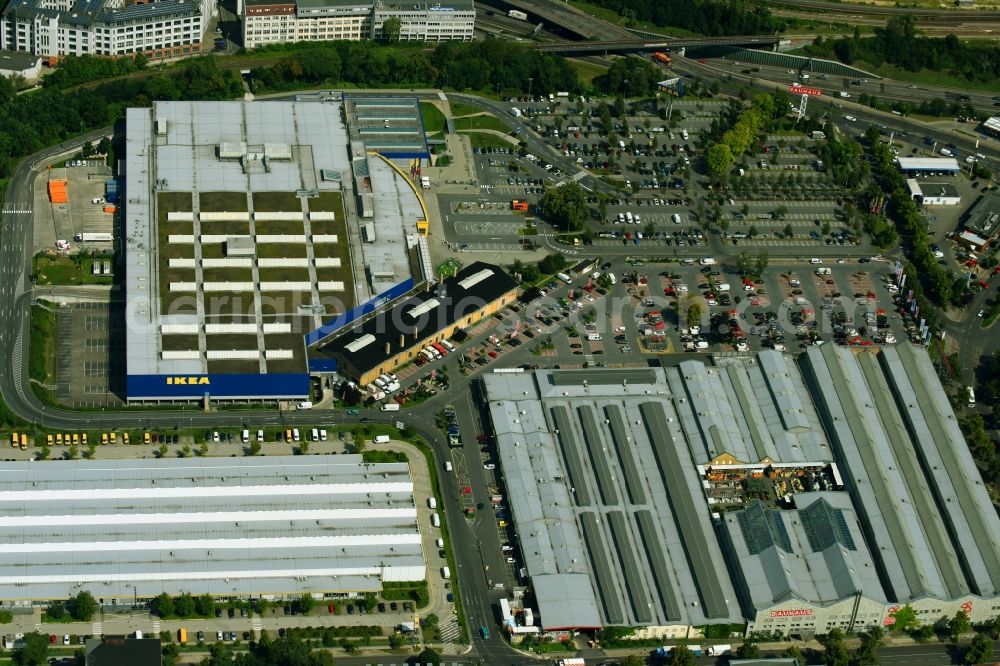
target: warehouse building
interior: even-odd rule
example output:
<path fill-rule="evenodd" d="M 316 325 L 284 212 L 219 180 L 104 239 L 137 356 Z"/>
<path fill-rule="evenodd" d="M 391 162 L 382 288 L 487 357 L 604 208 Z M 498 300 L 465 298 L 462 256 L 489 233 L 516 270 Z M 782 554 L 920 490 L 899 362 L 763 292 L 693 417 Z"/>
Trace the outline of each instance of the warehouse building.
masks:
<path fill-rule="evenodd" d="M 907 344 L 882 349 L 880 353 L 857 353 L 831 345 L 811 349 L 802 357 L 803 372 L 843 470 L 846 486 L 850 491 L 890 605 L 910 604 L 923 622 L 933 622 L 964 610 L 975 624 L 1000 614 L 1000 522 L 937 375 L 924 349 Z M 892 622 L 888 612 L 882 622 Z"/>
<path fill-rule="evenodd" d="M 413 360 L 423 347 L 450 338 L 457 331 L 473 325 L 494 314 L 513 302 L 517 293 L 517 282 L 497 266 L 476 261 L 444 281 L 397 303 L 393 306 L 348 328 L 323 344 L 314 354 L 335 360 L 341 376 L 366 386 L 381 374 L 392 373 L 399 367 Z"/>
<path fill-rule="evenodd" d="M 45 0 L 11 0 L 0 14 L 0 49 L 23 52 L 53 59 L 71 55 L 125 56 L 142 53 L 152 58 L 164 58 L 198 54 L 202 52 L 202 36 L 215 4 L 209 0 L 159 0 L 155 2 L 120 3 L 114 0 L 85 0 L 81 2 L 49 2 Z"/>
<path fill-rule="evenodd" d="M 131 401 L 261 399 L 294 399 L 309 396 L 309 381 L 304 334 L 355 305 L 354 271 L 344 201 L 344 182 L 350 184 L 351 160 L 339 102 L 156 102 L 152 108 L 129 108 L 126 120 L 126 193 L 123 219 L 126 259 L 126 295 L 130 334 L 126 344 L 127 398 Z"/>
<path fill-rule="evenodd" d="M 399 40 L 436 42 L 441 41 L 472 41 L 475 27 L 475 8 L 472 0 L 455 0 L 447 2 L 380 0 L 376 3 L 369 0 L 240 0 L 238 12 L 242 16 L 244 47 L 254 48 L 268 44 L 302 41 L 384 39 L 384 25 L 391 19 L 399 20 Z"/>
<path fill-rule="evenodd" d="M 771 350 L 748 358 L 719 357 L 712 366 L 693 360 L 665 369 L 566 370 L 487 374 L 483 380 L 511 511 L 543 629 L 578 628 L 621 624 L 650 626 L 663 638 L 683 636 L 693 626 L 747 620 L 749 630 L 813 636 L 837 628 L 851 632 L 894 623 L 893 612 L 908 603 L 928 625 L 964 611 L 977 623 L 1000 615 L 1000 524 L 925 351 L 907 344 L 876 350 L 853 350 L 827 345 L 807 351 L 799 361 Z M 669 571 L 658 571 L 658 556 L 672 565 Z M 669 510 L 645 512 L 645 504 Z"/>
<path fill-rule="evenodd" d="M 668 398 L 672 394 L 660 369 L 607 369 L 488 374 L 484 379 L 508 500 L 543 630 L 595 628 L 614 625 L 653 625 L 665 628 L 665 635 L 687 636 L 687 626 L 741 622 L 742 614 L 729 577 L 718 574 L 726 568 L 690 451 L 673 443 L 683 437 L 682 425 Z"/>
<path fill-rule="evenodd" d="M 104 606 L 147 601 L 162 593 L 210 594 L 225 599 L 282 599 L 311 594 L 318 598 L 380 591 L 384 582 L 425 580 L 426 572 L 413 485 L 406 463 L 369 464 L 356 455 L 243 457 L 225 460 L 196 458 L 159 460 L 154 467 L 142 460 L 54 461 L 41 465 L 28 462 L 8 462 L 0 471 L 0 537 L 5 545 L 0 556 L 0 599 L 6 605 L 25 605 L 70 597 L 86 589 Z"/>

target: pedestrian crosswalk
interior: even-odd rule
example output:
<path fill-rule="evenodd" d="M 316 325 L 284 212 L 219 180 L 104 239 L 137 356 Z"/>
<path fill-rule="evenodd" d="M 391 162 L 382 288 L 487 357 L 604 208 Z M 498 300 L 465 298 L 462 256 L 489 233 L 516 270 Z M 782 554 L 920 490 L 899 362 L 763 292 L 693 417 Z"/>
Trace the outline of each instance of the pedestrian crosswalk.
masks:
<path fill-rule="evenodd" d="M 92 629 L 91 633 L 93 637 L 97 638 L 102 636 L 102 622 L 93 622 L 92 625 Z"/>
<path fill-rule="evenodd" d="M 572 176 L 571 181 L 578 182 L 589 175 L 587 171 L 580 171 Z"/>
<path fill-rule="evenodd" d="M 442 643 L 459 643 L 460 633 L 459 625 L 453 616 L 439 622 L 439 629 Z"/>
<path fill-rule="evenodd" d="M 153 621 L 153 625 L 152 632 L 153 636 L 158 636 L 160 631 L 160 622 L 159 620 L 155 620 Z"/>
<path fill-rule="evenodd" d="M 259 635 L 263 630 L 263 626 L 262 622 L 261 617 L 254 615 L 251 620 L 251 628 L 255 635 Z"/>

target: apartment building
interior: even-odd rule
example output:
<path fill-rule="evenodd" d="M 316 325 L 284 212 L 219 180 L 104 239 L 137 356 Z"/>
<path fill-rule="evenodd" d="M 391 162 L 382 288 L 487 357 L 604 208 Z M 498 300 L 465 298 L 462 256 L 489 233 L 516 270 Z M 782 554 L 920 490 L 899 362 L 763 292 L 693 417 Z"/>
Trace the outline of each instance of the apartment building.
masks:
<path fill-rule="evenodd" d="M 0 15 L 0 49 L 25 52 L 44 57 L 61 57 L 71 55 L 125 56 L 142 53 L 154 58 L 188 55 L 200 52 L 204 28 L 215 4 L 210 0 L 160 0 L 154 3 L 125 5 L 111 0 L 84 0 L 75 4 L 64 0 L 12 0 Z"/>
<path fill-rule="evenodd" d="M 437 2 L 394 2 L 379 0 L 374 3 L 361 0 L 297 0 L 293 2 L 277 2 L 273 0 L 247 0 L 242 8 L 244 47 L 253 48 L 268 44 L 297 41 L 359 40 L 383 37 L 383 27 L 388 18 L 400 18 L 399 39 L 421 41 L 472 40 L 475 21 L 475 10 L 471 0 L 457 0 L 448 4 Z"/>

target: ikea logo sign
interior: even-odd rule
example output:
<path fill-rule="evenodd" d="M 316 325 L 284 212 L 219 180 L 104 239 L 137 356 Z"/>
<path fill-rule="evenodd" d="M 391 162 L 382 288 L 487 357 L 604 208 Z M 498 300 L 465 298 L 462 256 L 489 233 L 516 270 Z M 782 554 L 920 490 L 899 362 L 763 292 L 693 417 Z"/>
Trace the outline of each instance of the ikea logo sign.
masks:
<path fill-rule="evenodd" d="M 167 385 L 186 385 L 190 386 L 197 385 L 209 385 L 211 380 L 206 376 L 173 376 L 165 378 Z"/>

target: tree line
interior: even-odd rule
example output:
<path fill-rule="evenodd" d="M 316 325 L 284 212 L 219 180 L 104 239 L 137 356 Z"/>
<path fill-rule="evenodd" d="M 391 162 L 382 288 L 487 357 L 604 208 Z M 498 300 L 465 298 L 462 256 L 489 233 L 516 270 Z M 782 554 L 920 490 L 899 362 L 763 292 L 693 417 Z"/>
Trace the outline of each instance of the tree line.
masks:
<path fill-rule="evenodd" d="M 739 0 L 590 0 L 592 4 L 611 10 L 628 19 L 649 22 L 662 27 L 675 27 L 710 36 L 768 34 L 784 30 L 786 26 L 784 21 L 773 16 L 763 2 Z"/>
<path fill-rule="evenodd" d="M 562 91 L 577 93 L 583 88 L 575 71 L 562 56 L 540 53 L 525 44 L 493 39 L 476 42 L 444 42 L 432 49 L 418 43 L 388 45 L 376 42 L 337 41 L 263 47 L 254 52 L 284 54 L 275 64 L 251 69 L 251 84 L 255 92 L 292 89 L 308 85 L 322 86 L 349 83 L 361 88 L 410 86 L 489 91 L 525 91 L 530 86 L 532 92 L 551 93 Z"/>
<path fill-rule="evenodd" d="M 84 132 L 114 124 L 124 118 L 126 108 L 148 106 L 155 100 L 200 100 L 231 99 L 242 95 L 242 84 L 237 71 L 220 69 L 213 56 L 187 60 L 173 67 L 139 78 L 125 78 L 67 90 L 69 86 L 105 72 L 99 58 L 66 59 L 71 63 L 60 83 L 20 95 L 15 94 L 12 84 L 5 77 L 0 77 L 0 116 L 5 120 L 0 125 L 0 180 L 7 178 L 19 160 L 45 147 L 65 141 Z"/>
<path fill-rule="evenodd" d="M 914 72 L 923 70 L 942 71 L 971 82 L 993 83 L 1000 78 L 1000 46 L 987 41 L 963 41 L 953 34 L 940 38 L 917 36 L 915 19 L 911 14 L 890 18 L 884 28 L 876 28 L 873 37 L 861 37 L 857 28 L 853 36 L 836 39 L 824 39 L 820 37 L 807 49 L 810 54 L 821 56 L 835 55 L 844 64 L 863 62 L 877 67 L 886 63 Z"/>

